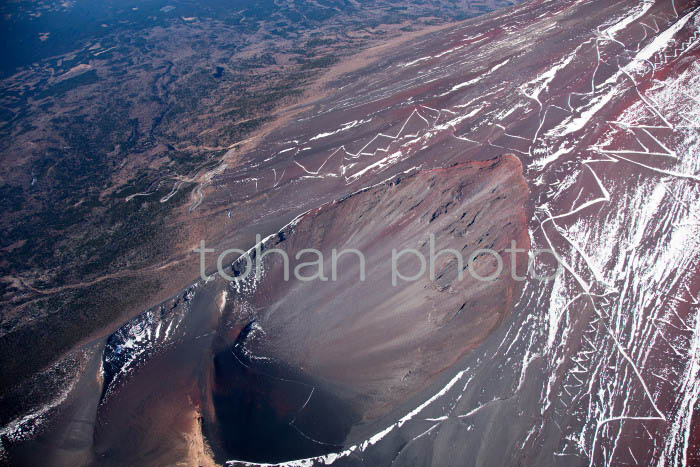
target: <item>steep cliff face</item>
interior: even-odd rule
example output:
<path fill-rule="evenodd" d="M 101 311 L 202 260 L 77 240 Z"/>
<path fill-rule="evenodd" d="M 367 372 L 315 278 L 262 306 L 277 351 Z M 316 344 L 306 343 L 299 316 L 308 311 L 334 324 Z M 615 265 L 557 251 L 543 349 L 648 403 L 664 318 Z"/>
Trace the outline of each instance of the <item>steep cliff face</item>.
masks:
<path fill-rule="evenodd" d="M 245 342 L 251 355 L 282 360 L 322 380 L 357 394 L 352 400 L 365 417 L 376 417 L 424 387 L 438 374 L 474 348 L 502 322 L 519 295 L 522 282 L 514 279 L 523 276 L 527 268 L 529 243 L 524 206 L 528 193 L 519 160 L 511 155 L 487 161 L 467 163 L 400 176 L 309 212 L 263 245 L 260 280 L 254 274 L 236 284 L 240 291 L 229 304 L 227 319 L 255 321 L 259 332 Z M 285 261 L 272 248 L 284 251 L 290 259 L 289 280 L 284 279 Z M 245 269 L 245 261 L 239 259 L 238 270 Z M 512 245 L 522 251 L 509 254 Z M 338 254 L 334 272 L 333 250 Z M 363 269 L 357 252 L 363 254 Z"/>
<path fill-rule="evenodd" d="M 486 161 L 465 163 L 398 176 L 309 211 L 234 262 L 230 294 L 218 328 L 206 399 L 210 401 L 203 417 L 217 457 L 269 462 L 322 455 L 363 439 L 378 424 L 386 424 L 389 415 L 423 393 L 496 330 L 512 310 L 528 268 L 529 239 L 525 203 L 529 194 L 518 158 L 508 155 Z"/>

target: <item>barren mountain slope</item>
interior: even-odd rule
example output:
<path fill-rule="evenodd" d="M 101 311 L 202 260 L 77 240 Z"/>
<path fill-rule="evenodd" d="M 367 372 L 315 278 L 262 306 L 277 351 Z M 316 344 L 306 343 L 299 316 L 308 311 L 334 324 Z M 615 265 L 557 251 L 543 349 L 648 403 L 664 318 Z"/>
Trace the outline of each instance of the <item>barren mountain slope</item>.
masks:
<path fill-rule="evenodd" d="M 386 50 L 370 66 L 332 81 L 337 91 L 297 110 L 289 120 L 271 129 L 253 149 L 230 152 L 191 193 L 191 202 L 183 217 L 194 221 L 187 240 L 193 247 L 203 238 L 216 249 L 253 247 L 256 234 L 274 234 L 303 213 L 383 181 L 408 176 L 468 161 L 485 161 L 509 152 L 519 157 L 529 189 L 525 213 L 532 249 L 553 248 L 564 270 L 552 281 L 527 280 L 501 324 L 473 340 L 480 344 L 392 410 L 357 414 L 346 402 L 354 399 L 371 408 L 358 394 L 372 390 L 368 375 L 391 383 L 398 374 L 386 362 L 370 360 L 373 344 L 364 356 L 346 335 L 376 341 L 365 321 L 343 329 L 315 317 L 323 304 L 365 317 L 364 299 L 380 308 L 390 294 L 370 283 L 359 303 L 339 302 L 331 284 L 293 290 L 264 281 L 245 291 L 218 278 L 194 283 L 176 307 L 155 308 L 122 327 L 105 348 L 103 362 L 114 362 L 115 386 L 99 407 L 100 425 L 96 431 L 98 452 L 129 451 L 124 440 L 150 439 L 140 452 L 156 452 L 174 441 L 159 421 L 169 400 L 217 419 L 202 428 L 219 454 L 242 425 L 215 421 L 246 420 L 275 428 L 275 443 L 258 446 L 230 464 L 241 465 L 267 452 L 270 461 L 289 461 L 288 465 L 692 465 L 700 461 L 698 413 L 700 365 L 698 213 L 700 209 L 700 79 L 700 7 L 696 1 L 533 0 L 499 13 L 473 20 Z M 292 252 L 304 247 L 332 248 L 336 241 L 363 231 L 359 213 L 385 206 L 364 206 L 352 197 L 333 207 L 312 211 L 296 225 L 286 241 Z M 265 360 L 248 368 L 235 360 L 231 345 L 252 362 L 258 357 L 290 358 L 291 367 L 275 368 L 279 376 L 298 382 L 295 392 L 264 378 Z M 244 416 L 222 397 L 239 387 L 258 410 Z M 461 353 L 458 343 L 436 350 L 446 360 Z M 343 211 L 342 232 L 323 221 Z M 339 345 L 337 353 L 316 353 L 318 343 Z M 347 361 L 349 372 L 338 371 L 330 361 Z M 412 355 L 397 343 L 397 362 Z M 425 356 L 422 372 L 429 373 L 436 362 Z M 419 327 L 414 317 L 401 324 L 411 331 Z M 160 437 L 137 437 L 131 426 Z M 138 403 L 147 386 L 152 404 Z M 323 432 L 333 435 L 329 443 L 314 436 Z M 358 210 L 346 214 L 343 203 Z M 289 326 L 289 336 L 275 329 Z M 296 306 L 282 311 L 285 300 Z"/>

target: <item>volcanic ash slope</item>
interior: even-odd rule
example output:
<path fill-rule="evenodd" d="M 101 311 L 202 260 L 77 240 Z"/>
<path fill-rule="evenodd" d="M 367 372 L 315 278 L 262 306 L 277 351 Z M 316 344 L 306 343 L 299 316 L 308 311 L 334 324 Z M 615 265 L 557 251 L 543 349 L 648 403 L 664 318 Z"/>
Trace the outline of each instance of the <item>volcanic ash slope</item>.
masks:
<path fill-rule="evenodd" d="M 445 168 L 428 170 L 389 180 L 311 211 L 264 243 L 263 254 L 273 248 L 284 250 L 290 258 L 290 280 L 283 280 L 284 263 L 279 254 L 272 253 L 263 257 L 260 281 L 252 274 L 232 284 L 238 291 L 228 305 L 222 329 L 238 329 L 253 320 L 260 331 L 249 336 L 245 344 L 250 355 L 282 361 L 341 391 L 365 419 L 375 419 L 428 386 L 431 381 L 480 344 L 505 319 L 519 295 L 521 281 L 513 280 L 511 254 L 506 251 L 514 240 L 518 248 L 530 249 L 525 207 L 528 191 L 519 159 L 508 154 L 489 161 L 461 163 Z M 455 249 L 463 258 L 463 279 L 458 278 L 458 260 L 454 253 L 439 254 L 435 261 L 434 281 L 429 278 L 430 265 L 417 281 L 400 280 L 392 286 L 392 250 L 414 249 L 430 259 L 430 234 L 435 236 L 434 252 Z M 499 252 L 504 268 L 495 280 L 477 280 L 466 269 L 471 256 L 480 248 Z M 293 272 L 296 265 L 318 259 L 316 255 L 301 250 L 315 247 L 323 256 L 323 271 L 328 280 L 300 281 Z M 356 249 L 363 253 L 366 263 L 366 280 L 360 281 L 360 264 L 356 254 L 344 254 L 338 259 L 336 280 L 332 278 L 332 250 Z M 490 276 L 498 266 L 495 256 L 481 253 L 471 268 L 481 276 Z M 399 257 L 396 270 L 405 276 L 414 276 L 421 266 L 415 254 L 406 254 Z M 526 273 L 528 253 L 515 254 L 516 277 Z M 309 277 L 320 269 L 310 265 L 298 271 Z M 245 269 L 246 263 L 239 258 L 238 269 Z"/>

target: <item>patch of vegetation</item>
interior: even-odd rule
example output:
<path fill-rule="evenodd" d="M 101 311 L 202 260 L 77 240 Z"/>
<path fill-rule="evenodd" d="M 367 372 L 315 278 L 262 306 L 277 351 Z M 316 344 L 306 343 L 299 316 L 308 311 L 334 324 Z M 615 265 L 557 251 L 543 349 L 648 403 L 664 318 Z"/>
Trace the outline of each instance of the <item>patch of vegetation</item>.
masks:
<path fill-rule="evenodd" d="M 84 86 L 97 83 L 100 79 L 95 70 L 90 70 L 73 77 L 65 79 L 49 87 L 43 91 L 37 94 L 36 98 L 39 99 L 51 98 L 53 99 L 58 98 L 70 91 L 78 88 Z"/>
<path fill-rule="evenodd" d="M 335 42 L 331 39 L 330 39 L 313 38 L 306 43 L 306 47 L 312 48 L 322 46 L 327 46 L 332 44 Z"/>
<path fill-rule="evenodd" d="M 26 310 L 45 316 L 40 322 L 34 321 L 11 331 L 0 339 L 0 366 L 4 369 L 0 374 L 0 387 L 5 388 L 13 387 L 50 364 L 59 356 L 71 349 L 77 341 L 116 322 L 126 319 L 126 311 L 144 302 L 162 285 L 155 279 L 137 279 L 128 278 L 107 280 L 91 287 L 63 293 L 29 305 L 42 310 Z M 3 409 L 0 413 L 1 423 L 6 421 L 17 409 L 4 404 L 0 404 Z"/>
<path fill-rule="evenodd" d="M 312 60 L 303 61 L 300 70 L 304 71 L 309 70 L 323 68 L 327 68 L 338 62 L 339 59 L 335 56 L 326 56 Z"/>

